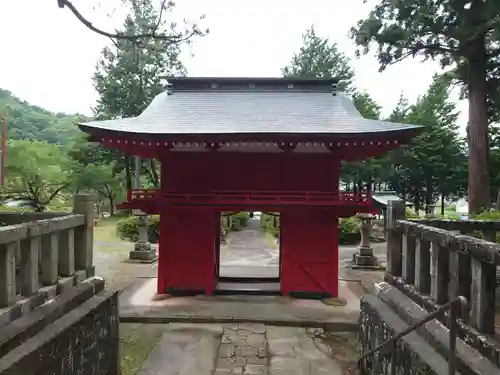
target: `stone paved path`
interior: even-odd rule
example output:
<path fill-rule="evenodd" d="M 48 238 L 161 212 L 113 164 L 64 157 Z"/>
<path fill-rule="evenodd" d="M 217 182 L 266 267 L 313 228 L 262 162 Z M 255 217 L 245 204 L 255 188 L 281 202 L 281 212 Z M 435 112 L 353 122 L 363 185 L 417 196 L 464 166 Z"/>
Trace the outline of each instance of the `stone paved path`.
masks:
<path fill-rule="evenodd" d="M 161 340 L 150 354 L 138 375 L 225 375 L 229 374 L 248 375 L 341 375 L 342 371 L 339 363 L 327 354 L 328 350 L 324 350 L 301 328 L 267 326 L 263 324 L 253 324 L 243 323 L 222 325 L 212 324 L 169 324 Z"/>
<path fill-rule="evenodd" d="M 279 251 L 278 247 L 272 248 L 270 245 L 270 240 L 260 228 L 260 221 L 257 219 L 250 219 L 247 227 L 238 232 L 234 232 L 229 235 L 227 248 L 221 253 L 220 266 L 220 276 L 225 277 L 279 277 Z"/>
<path fill-rule="evenodd" d="M 229 238 L 228 245 L 221 254 L 220 265 L 220 276 L 225 277 L 279 277 L 279 245 L 271 249 L 269 239 L 261 229 L 259 219 L 249 220 L 248 226 L 239 232 L 233 232 L 229 234 Z M 359 252 L 358 245 L 340 246 L 339 248 L 339 268 L 346 268 L 351 265 L 353 255 Z M 381 262 L 385 262 L 386 254 L 386 243 L 372 243 L 374 253 Z"/>

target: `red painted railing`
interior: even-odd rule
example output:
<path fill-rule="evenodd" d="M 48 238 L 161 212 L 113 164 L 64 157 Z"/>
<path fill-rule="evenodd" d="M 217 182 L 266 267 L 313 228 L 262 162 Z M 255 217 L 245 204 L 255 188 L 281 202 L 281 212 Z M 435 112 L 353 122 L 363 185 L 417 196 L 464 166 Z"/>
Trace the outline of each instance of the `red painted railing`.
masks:
<path fill-rule="evenodd" d="M 339 192 L 302 192 L 280 191 L 255 192 L 247 191 L 222 191 L 200 192 L 166 192 L 159 189 L 133 189 L 128 191 L 127 198 L 129 203 L 138 202 L 151 202 L 188 205 L 237 205 L 241 204 L 254 205 L 318 205 L 327 206 L 350 205 L 358 205 L 371 206 L 371 196 L 365 193 Z"/>

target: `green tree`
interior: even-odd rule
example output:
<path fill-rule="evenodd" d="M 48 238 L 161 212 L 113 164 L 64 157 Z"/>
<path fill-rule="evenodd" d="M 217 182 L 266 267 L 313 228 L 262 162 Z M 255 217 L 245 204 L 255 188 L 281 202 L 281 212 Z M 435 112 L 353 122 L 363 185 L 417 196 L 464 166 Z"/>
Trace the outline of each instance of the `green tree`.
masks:
<path fill-rule="evenodd" d="M 336 43 L 317 35 L 313 25 L 302 35 L 302 45 L 297 53 L 294 54 L 289 65 L 282 69 L 282 76 L 287 77 L 322 78 L 341 78 L 341 89 L 346 93 L 352 96 L 354 103 L 359 111 L 364 117 L 376 119 L 380 114 L 380 108 L 370 96 L 368 93 L 358 91 L 353 85 L 354 71 L 351 66 L 350 60 L 344 53 L 340 51 Z"/>
<path fill-rule="evenodd" d="M 59 113 L 54 113 L 20 99 L 7 90 L 0 89 L 0 119 L 5 117 L 7 128 L 7 135 L 8 139 L 44 140 L 50 143 L 58 143 L 64 145 L 68 144 L 73 136 L 80 132 L 74 124 L 79 121 L 85 121 L 85 116 L 76 114 L 74 115 Z"/>
<path fill-rule="evenodd" d="M 6 180 L 6 197 L 18 199 L 25 199 L 31 201 L 37 211 L 44 211 L 54 198 L 62 196 L 63 191 L 71 185 L 72 181 L 72 174 L 73 166 L 59 146 L 42 141 L 18 140 L 9 140 L 7 147 L 6 168 L 5 166 Z"/>
<path fill-rule="evenodd" d="M 327 38 L 323 38 L 317 35 L 313 25 L 302 35 L 302 45 L 299 50 L 299 52 L 294 54 L 289 65 L 282 69 L 282 75 L 285 77 L 325 78 L 342 78 L 345 83 L 348 90 L 352 89 L 352 80 L 354 76 L 354 72 L 347 57 L 338 48 L 337 44 L 331 41 Z"/>
<path fill-rule="evenodd" d="M 456 122 L 458 114 L 455 104 L 449 98 L 450 81 L 445 76 L 436 76 L 425 94 L 413 105 L 409 106 L 406 100 L 402 99 L 392 114 L 390 120 L 396 119 L 402 122 L 425 126 L 425 132 L 418 137 L 405 149 L 400 157 L 399 164 L 393 177 L 392 184 L 400 194 L 413 203 L 417 212 L 423 209 L 429 214 L 437 198 L 442 196 L 442 207 L 445 198 L 458 197 L 464 194 L 466 183 L 466 156 L 463 141 L 459 136 Z"/>
<path fill-rule="evenodd" d="M 380 118 L 380 106 L 372 99 L 368 93 L 358 91 L 353 84 L 354 72 L 350 64 L 350 60 L 339 49 L 336 43 L 332 42 L 327 38 L 324 38 L 317 35 L 312 25 L 303 35 L 302 45 L 297 53 L 294 54 L 289 65 L 282 69 L 283 76 L 290 77 L 333 78 L 341 78 L 341 89 L 347 94 L 351 96 L 356 107 L 363 117 L 374 119 Z M 371 187 L 373 172 L 373 160 L 351 163 L 343 163 L 341 173 L 341 178 L 347 186 L 347 189 L 362 190 L 365 182 Z"/>
<path fill-rule="evenodd" d="M 490 184 L 491 198 L 492 202 L 495 202 L 495 208 L 497 211 L 500 210 L 500 126 L 497 124 L 493 124 L 490 127 L 489 138 L 490 142 L 489 149 L 489 164 Z"/>
<path fill-rule="evenodd" d="M 82 189 L 93 190 L 99 194 L 100 202 L 103 198 L 109 202 L 109 214 L 114 215 L 115 213 L 117 198 L 123 194 L 123 185 L 124 178 L 123 173 L 114 173 L 115 168 L 113 164 L 91 164 L 87 165 L 77 164 L 74 170 L 74 174 L 73 183 L 76 190 Z"/>
<path fill-rule="evenodd" d="M 379 0 L 366 19 L 360 21 L 352 30 L 352 36 L 363 52 L 367 53 L 373 43 L 377 45 L 377 54 L 381 69 L 411 56 L 419 56 L 438 60 L 442 66 L 453 70 L 453 74 L 464 86 L 464 93 L 469 99 L 468 144 L 469 168 L 468 189 L 470 213 L 475 213 L 487 208 L 490 201 L 488 166 L 488 116 L 498 115 L 500 94 L 498 73 L 500 69 L 500 16 L 500 2 L 496 0 L 430 0 L 423 2 L 419 0 L 400 1 L 388 0 Z"/>
<path fill-rule="evenodd" d="M 94 111 L 96 117 L 100 119 L 106 119 L 137 116 L 146 108 L 155 96 L 164 91 L 167 75 L 185 75 L 185 69 L 179 59 L 181 49 L 180 45 L 163 39 L 145 38 L 139 45 L 133 40 L 118 40 L 114 48 L 108 47 L 104 49 L 93 78 L 95 88 L 99 95 L 98 103 Z M 159 19 L 159 15 L 151 0 L 131 1 L 131 14 L 127 16 L 122 33 L 129 35 L 136 35 L 142 33 L 147 33 L 153 23 Z M 127 190 L 132 187 L 132 159 L 118 151 L 106 152 L 99 151 L 100 156 L 108 159 L 108 163 L 113 160 L 118 161 L 114 168 L 120 172 L 124 170 Z M 153 159 L 147 161 L 148 175 L 156 179 L 155 183 L 158 183 L 157 168 Z M 163 21 L 156 27 L 163 33 L 176 34 L 175 29 L 168 29 Z"/>

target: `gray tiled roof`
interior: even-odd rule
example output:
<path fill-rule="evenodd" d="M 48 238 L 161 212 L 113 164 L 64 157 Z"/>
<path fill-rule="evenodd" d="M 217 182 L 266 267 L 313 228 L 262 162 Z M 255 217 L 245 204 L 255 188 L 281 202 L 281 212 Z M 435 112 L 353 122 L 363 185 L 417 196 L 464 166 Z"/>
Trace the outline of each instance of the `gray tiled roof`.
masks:
<path fill-rule="evenodd" d="M 277 90 L 268 89 L 262 90 L 180 90 L 166 91 L 156 97 L 139 117 L 101 121 L 96 121 L 80 124 L 83 130 L 88 131 L 93 129 L 143 134 L 164 134 L 168 135 L 207 134 L 320 134 L 343 135 L 350 134 L 357 135 L 369 133 L 415 130 L 418 126 L 362 118 L 350 99 L 342 93 L 332 94 L 331 90 L 327 91 L 323 90 L 287 90 L 282 88 Z"/>

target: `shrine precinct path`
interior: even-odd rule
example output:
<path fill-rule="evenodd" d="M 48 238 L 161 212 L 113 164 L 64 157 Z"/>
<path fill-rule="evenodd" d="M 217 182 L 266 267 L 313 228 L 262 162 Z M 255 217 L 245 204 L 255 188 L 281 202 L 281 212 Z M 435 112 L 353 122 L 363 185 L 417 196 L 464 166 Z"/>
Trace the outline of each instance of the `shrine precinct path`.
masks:
<path fill-rule="evenodd" d="M 301 328 L 267 326 L 263 324 L 240 324 L 167 324 L 161 339 L 149 355 L 138 375 L 211 375 L 235 374 L 244 375 L 338 375 L 347 373 L 346 363 L 332 358 L 331 347 L 327 346 L 317 336 L 316 330 L 308 330 Z M 353 362 L 348 366 L 354 366 Z"/>

